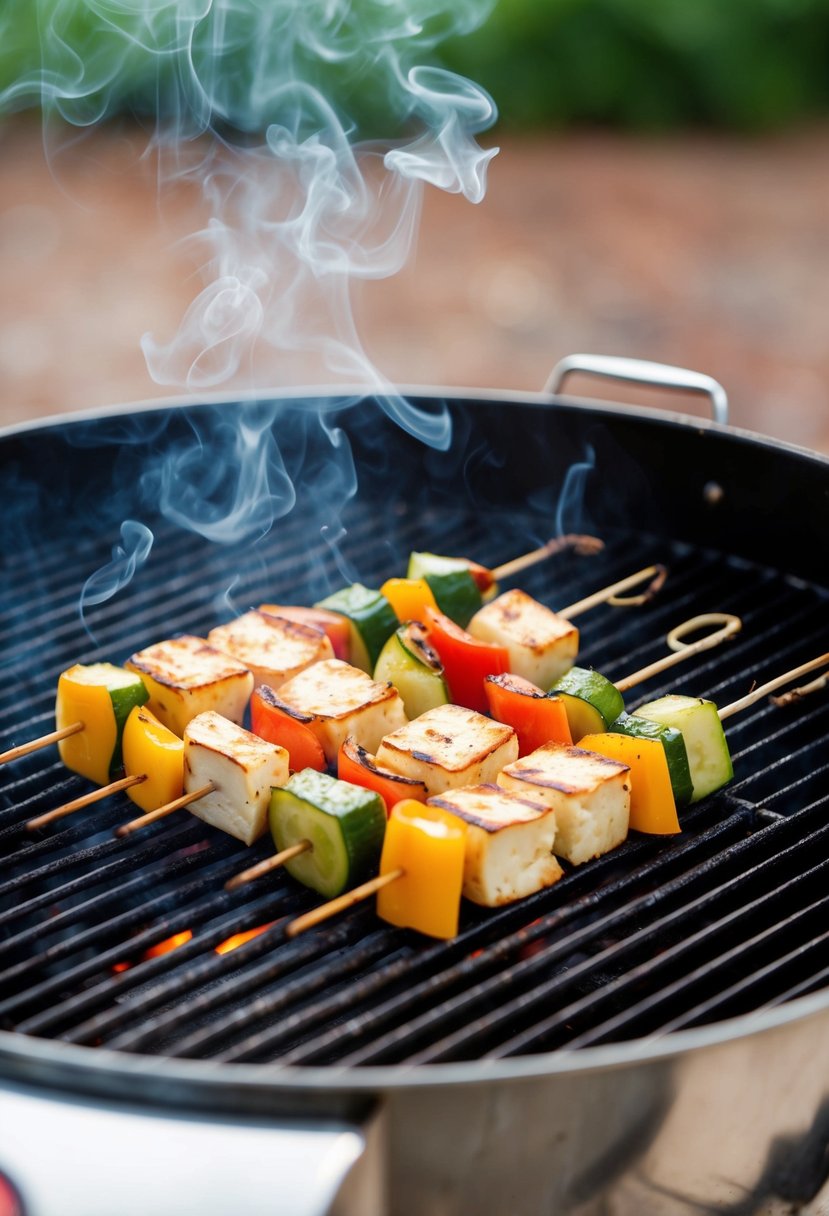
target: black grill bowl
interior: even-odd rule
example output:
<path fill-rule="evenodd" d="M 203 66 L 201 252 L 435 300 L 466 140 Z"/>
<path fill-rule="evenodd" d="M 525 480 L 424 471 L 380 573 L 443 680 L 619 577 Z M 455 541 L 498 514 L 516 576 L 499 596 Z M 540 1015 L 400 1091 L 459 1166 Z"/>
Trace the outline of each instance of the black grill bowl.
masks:
<path fill-rule="evenodd" d="M 27 820 L 90 788 L 60 766 L 54 747 L 0 768 L 0 1070 L 12 1097 L 19 1086 L 136 1108 L 263 1119 L 361 1120 L 382 1113 L 393 1212 L 555 1212 L 770 1211 L 808 1202 L 821 1187 L 826 1146 L 826 874 L 829 863 L 828 697 L 820 690 L 785 708 L 763 701 L 726 723 L 736 769 L 734 784 L 685 813 L 678 838 L 631 837 L 619 851 L 570 873 L 554 888 L 497 912 L 464 907 L 458 939 L 436 944 L 382 925 L 369 905 L 289 942 L 285 921 L 317 902 L 283 873 L 228 895 L 223 882 L 269 847 L 245 848 L 183 812 L 123 841 L 112 830 L 135 812 L 123 794 L 33 834 Z M 729 704 L 766 679 L 829 650 L 824 538 L 829 521 L 829 463 L 818 456 L 695 418 L 545 397 L 451 396 L 421 391 L 405 398 L 313 397 L 157 404 L 5 432 L 0 438 L 4 520 L 0 749 L 50 730 L 57 673 L 75 661 L 121 660 L 161 637 L 206 630 L 259 602 L 312 602 L 351 579 L 374 585 L 402 569 L 411 548 L 463 554 L 493 566 L 560 533 L 593 533 L 605 543 L 594 557 L 567 550 L 513 580 L 555 608 L 653 562 L 670 570 L 662 593 L 640 609 L 598 608 L 581 620 L 581 662 L 618 679 L 662 655 L 667 630 L 699 612 L 729 611 L 743 618 L 740 635 L 628 695 L 629 706 L 674 689 Z M 214 949 L 235 933 L 270 926 L 230 954 Z M 131 538 L 153 535 L 149 554 L 130 570 Z M 191 940 L 155 957 L 151 948 L 186 929 Z"/>

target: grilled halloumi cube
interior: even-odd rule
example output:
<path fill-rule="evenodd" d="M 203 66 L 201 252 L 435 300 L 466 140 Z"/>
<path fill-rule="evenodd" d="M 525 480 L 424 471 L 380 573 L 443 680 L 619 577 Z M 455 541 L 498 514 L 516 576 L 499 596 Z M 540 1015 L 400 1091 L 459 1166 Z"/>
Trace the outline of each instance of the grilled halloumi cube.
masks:
<path fill-rule="evenodd" d="M 209 711 L 199 715 L 189 722 L 184 733 L 184 788 L 189 793 L 212 785 L 212 790 L 189 805 L 191 812 L 204 821 L 249 844 L 262 835 L 268 825 L 268 811 L 272 788 L 283 786 L 290 776 L 288 752 L 283 748 L 262 739 L 214 712 Z"/>
<path fill-rule="evenodd" d="M 554 849 L 557 855 L 576 865 L 609 851 L 624 841 L 628 832 L 630 809 L 630 770 L 626 765 L 580 748 L 554 743 L 548 743 L 504 768 L 496 781 L 502 788 L 543 803 L 555 811 L 557 827 Z"/>
<path fill-rule="evenodd" d="M 556 824 L 555 812 L 543 804 L 512 794 L 493 784 L 483 784 L 449 791 L 428 800 L 430 804 L 444 808 L 467 824 L 462 895 L 482 906 L 496 907 L 526 896 L 554 884 L 564 873 L 553 852 Z"/>
<path fill-rule="evenodd" d="M 328 765 L 335 763 L 341 745 L 349 734 L 366 750 L 373 753 L 385 735 L 403 726 L 407 721 L 402 699 L 392 684 L 376 682 L 363 671 L 340 660 L 331 659 L 319 662 L 301 672 L 280 687 L 279 701 L 311 719 L 307 724 L 321 742 Z"/>
<path fill-rule="evenodd" d="M 545 690 L 572 666 L 578 653 L 579 633 L 575 626 L 519 589 L 513 589 L 502 594 L 475 613 L 468 626 L 468 632 L 481 640 L 504 646 L 508 652 L 511 672 L 531 681 Z"/>
<path fill-rule="evenodd" d="M 149 693 L 148 707 L 164 725 L 181 737 L 188 722 L 199 713 L 212 710 L 237 723 L 241 723 L 254 683 L 253 676 L 246 665 L 215 649 L 202 638 L 185 635 L 169 640 L 160 642 L 134 654 L 124 666 L 140 674 Z"/>
<path fill-rule="evenodd" d="M 518 754 L 517 736 L 511 727 L 494 721 L 472 710 L 451 703 L 427 711 L 384 739 L 377 750 L 378 764 L 404 776 L 424 782 L 429 795 L 438 795 L 449 789 L 492 782 L 503 766 L 515 760 Z"/>
<path fill-rule="evenodd" d="M 322 631 L 302 623 L 253 609 L 228 623 L 210 630 L 207 640 L 211 646 L 228 654 L 246 665 L 253 674 L 256 688 L 265 683 L 276 691 L 285 682 L 313 663 L 334 657 L 333 647 L 328 637 Z"/>

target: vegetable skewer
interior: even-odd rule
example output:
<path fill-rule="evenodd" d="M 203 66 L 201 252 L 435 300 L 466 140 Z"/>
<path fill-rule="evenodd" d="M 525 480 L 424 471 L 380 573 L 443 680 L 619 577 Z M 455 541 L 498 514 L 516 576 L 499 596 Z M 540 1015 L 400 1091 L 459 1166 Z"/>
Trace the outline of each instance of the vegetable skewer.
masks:
<path fill-rule="evenodd" d="M 161 713 L 160 700 L 168 703 L 175 692 L 175 719 L 171 724 L 176 734 L 192 711 L 186 704 L 189 693 L 187 673 L 192 662 L 197 664 L 198 679 L 194 680 L 194 694 L 201 698 L 211 685 L 207 677 L 216 678 L 218 684 L 227 685 L 233 704 L 227 715 L 239 721 L 241 692 L 250 692 L 252 678 L 242 663 L 226 657 L 199 639 L 184 637 L 151 648 L 130 660 L 130 665 L 143 672 L 151 687 L 149 706 Z M 309 766 L 323 769 L 326 762 L 334 763 L 337 747 L 322 747 L 304 724 L 300 715 L 286 714 L 276 694 L 268 686 L 254 691 L 251 703 L 254 732 L 292 749 L 282 734 L 288 730 L 299 746 L 305 736 L 316 750 L 317 759 L 304 758 L 302 764 L 294 763 L 293 768 Z M 543 609 L 548 615 L 570 619 L 603 602 L 640 603 L 651 596 L 665 579 L 664 567 L 652 565 L 614 582 L 555 614 Z M 145 774 L 133 773 L 133 779 L 126 786 L 117 782 L 104 785 L 81 802 L 75 800 L 30 821 L 27 828 L 34 830 L 121 790 L 137 784 Z M 119 833 L 124 836 L 196 800 L 196 790 L 186 790 L 188 801 L 181 804 L 178 795 L 164 806 L 144 807 L 148 814 L 123 826 Z M 322 671 L 326 664 L 340 676 L 348 666 L 340 660 L 322 660 L 312 668 Z M 647 582 L 645 593 L 628 601 L 618 601 L 621 595 Z M 269 714 L 278 716 L 278 727 L 272 734 L 263 723 Z M 480 692 L 472 699 L 484 709 L 483 674 L 479 674 Z M 307 685 L 309 675 L 299 671 L 294 680 Z M 470 637 L 474 647 L 492 648 Z M 370 683 L 369 676 L 354 672 L 362 681 Z M 461 660 L 468 657 L 467 651 L 462 651 Z M 201 797 L 213 792 L 205 788 Z"/>
<path fill-rule="evenodd" d="M 694 655 L 717 646 L 741 628 L 740 619 L 730 614 L 705 614 L 676 626 L 668 635 L 669 653 L 627 679 L 626 687 L 632 686 L 638 678 L 645 679 Z M 463 747 L 461 764 L 457 771 L 450 767 L 446 769 L 445 778 L 442 768 L 440 782 L 428 775 L 438 762 L 437 757 L 430 763 L 423 763 L 424 771 L 416 773 L 423 794 L 415 795 L 414 801 L 426 800 L 430 794 L 439 794 L 450 785 L 471 785 L 496 779 L 502 753 L 501 736 L 492 742 L 492 759 L 496 760 L 494 769 L 489 754 L 479 759 L 469 745 Z M 278 853 L 230 879 L 225 889 L 231 890 L 280 868 L 283 863 L 282 854 Z M 384 796 L 388 783 L 396 778 L 403 781 L 403 800 L 410 802 L 414 799 L 405 797 L 406 784 L 410 787 L 417 782 L 403 779 L 400 772 L 391 770 L 377 777 L 376 769 L 369 765 L 364 780 L 356 782 Z M 407 743 L 408 753 L 401 748 L 400 769 L 406 764 L 405 756 L 410 753 L 416 763 L 420 763 L 429 739 L 419 734 Z M 703 626 L 718 624 L 718 629 L 691 643 L 683 640 Z M 453 713 L 464 719 L 477 719 L 475 712 L 448 705 L 441 713 Z M 436 728 L 439 735 L 451 736 L 453 725 L 457 731 L 464 726 L 448 720 Z M 355 765 L 348 765 L 345 780 L 353 782 L 359 774 Z M 424 723 L 427 737 L 435 729 L 431 724 L 434 714 L 427 714 Z M 418 727 L 416 721 L 402 730 L 407 736 Z M 494 728 L 496 724 L 481 720 Z M 451 757 L 445 762 L 451 766 Z"/>
<path fill-rule="evenodd" d="M 381 874 L 371 881 L 294 919 L 285 928 L 286 936 L 293 937 L 302 932 L 317 926 L 346 908 L 353 906 L 374 894 L 392 888 L 394 883 L 401 879 L 405 867 L 384 868 L 381 861 Z M 782 687 L 818 668 L 829 665 L 829 651 L 764 683 L 736 701 L 716 711 L 720 722 L 726 720 L 775 692 Z M 808 685 L 794 691 L 801 696 L 824 686 L 829 676 L 828 670 L 824 677 L 813 681 Z M 777 703 L 783 698 L 771 699 Z"/>
<path fill-rule="evenodd" d="M 598 553 L 604 547 L 602 540 L 588 535 L 569 534 L 550 539 L 543 545 L 491 570 L 473 563 L 467 563 L 485 574 L 489 584 L 494 586 L 497 582 L 570 548 L 583 555 Z M 0 766 L 14 761 L 54 743 L 60 743 L 72 736 L 89 730 L 89 723 L 79 714 L 73 721 L 59 721 L 57 729 L 25 743 L 14 746 L 0 753 Z M 86 668 L 78 664 L 63 675 L 81 670 L 89 673 L 84 677 L 87 682 L 104 683 L 101 673 L 105 667 L 112 673 L 115 669 L 109 664 L 93 664 Z M 121 727 L 132 705 L 131 703 L 121 719 Z M 58 718 L 65 717 L 59 706 L 57 714 Z M 286 610 L 286 615 L 290 615 L 290 610 Z M 110 680 L 110 691 L 113 686 Z"/>

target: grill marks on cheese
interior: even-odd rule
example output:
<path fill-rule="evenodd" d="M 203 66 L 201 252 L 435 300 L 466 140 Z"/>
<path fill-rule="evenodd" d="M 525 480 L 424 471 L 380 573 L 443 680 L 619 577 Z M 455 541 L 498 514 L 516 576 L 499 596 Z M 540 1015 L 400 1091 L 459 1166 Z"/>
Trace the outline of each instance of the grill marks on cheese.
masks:
<path fill-rule="evenodd" d="M 242 662 L 253 674 L 255 687 L 266 684 L 276 691 L 288 680 L 312 664 L 335 656 L 333 646 L 324 632 L 306 624 L 253 609 L 228 623 L 210 630 L 207 639 L 210 645 Z"/>
<path fill-rule="evenodd" d="M 299 715 L 320 739 L 328 765 L 334 765 L 341 745 L 350 734 L 369 753 L 375 752 L 385 736 L 404 726 L 407 721 L 402 699 L 393 685 L 375 681 L 363 671 L 340 660 L 334 658 L 315 663 L 281 686 L 278 700 Z"/>
<path fill-rule="evenodd" d="M 246 665 L 214 648 L 204 639 L 189 634 L 173 639 L 160 642 L 134 654 L 124 666 L 140 674 L 149 693 L 148 708 L 169 729 L 181 738 L 188 723 L 200 713 L 213 710 L 237 724 L 241 724 L 254 684 L 253 676 Z"/>
<path fill-rule="evenodd" d="M 541 803 L 555 812 L 557 824 L 555 852 L 575 866 L 607 852 L 624 842 L 628 832 L 630 812 L 630 769 L 625 765 L 592 752 L 562 744 L 549 743 L 504 768 L 496 782 L 503 788 Z"/>
<path fill-rule="evenodd" d="M 430 710 L 384 738 L 377 751 L 377 761 L 382 767 L 422 782 L 430 795 L 436 795 L 450 789 L 493 782 L 502 767 L 518 757 L 518 741 L 511 727 L 494 721 L 474 711 L 451 703 Z"/>
<path fill-rule="evenodd" d="M 290 776 L 287 750 L 268 742 L 213 712 L 209 711 L 199 715 L 188 724 L 184 734 L 184 782 L 187 793 L 212 785 L 212 791 L 190 804 L 190 809 L 197 817 L 241 840 L 248 845 L 264 833 L 268 823 L 268 811 L 272 788 L 284 786 Z"/>
<path fill-rule="evenodd" d="M 511 794 L 494 784 L 483 784 L 444 793 L 428 800 L 430 804 L 443 808 L 467 824 L 462 891 L 465 897 L 478 904 L 493 907 L 512 902 L 551 885 L 563 876 L 563 871 L 553 851 L 556 832 L 556 814 L 543 804 Z"/>
<path fill-rule="evenodd" d="M 508 650 L 511 673 L 522 677 L 545 689 L 573 666 L 578 651 L 579 631 L 574 625 L 519 589 L 513 589 L 502 594 L 479 610 L 470 621 L 467 631 L 480 640 L 504 646 Z"/>

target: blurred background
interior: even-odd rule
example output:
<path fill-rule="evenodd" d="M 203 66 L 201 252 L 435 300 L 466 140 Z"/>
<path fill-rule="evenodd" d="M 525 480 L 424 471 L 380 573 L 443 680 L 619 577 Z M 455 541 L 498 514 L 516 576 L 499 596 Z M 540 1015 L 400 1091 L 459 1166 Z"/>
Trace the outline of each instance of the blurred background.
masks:
<path fill-rule="evenodd" d="M 417 239 L 404 269 L 391 277 L 354 284 L 356 329 L 380 372 L 394 383 L 538 390 L 559 358 L 580 351 L 653 359 L 705 371 L 726 386 L 734 424 L 829 452 L 829 0 L 499 0 L 477 28 L 432 39 L 431 62 L 475 80 L 493 96 L 500 116 L 479 142 L 501 150 L 489 167 L 487 196 L 479 203 L 427 187 Z M 104 107 L 91 104 L 67 126 L 50 115 L 46 128 L 32 92 L 16 87 L 42 66 L 42 33 L 50 8 L 62 18 L 61 48 L 107 58 L 107 38 L 84 24 L 93 5 L 79 0 L 6 0 L 0 20 L 0 158 L 0 424 L 177 393 L 150 378 L 140 344 L 143 333 L 173 334 L 199 288 L 199 262 L 187 237 L 209 221 L 204 196 L 186 176 L 159 189 L 157 162 L 146 151 L 154 110 L 170 103 L 156 71 L 146 72 L 137 39 Z M 230 382 L 238 387 L 331 383 L 332 373 L 310 355 L 286 358 L 270 347 Z M 336 82 L 344 108 L 367 135 L 385 135 L 387 104 L 365 72 Z M 650 402 L 657 395 L 572 381 L 567 390 Z"/>

